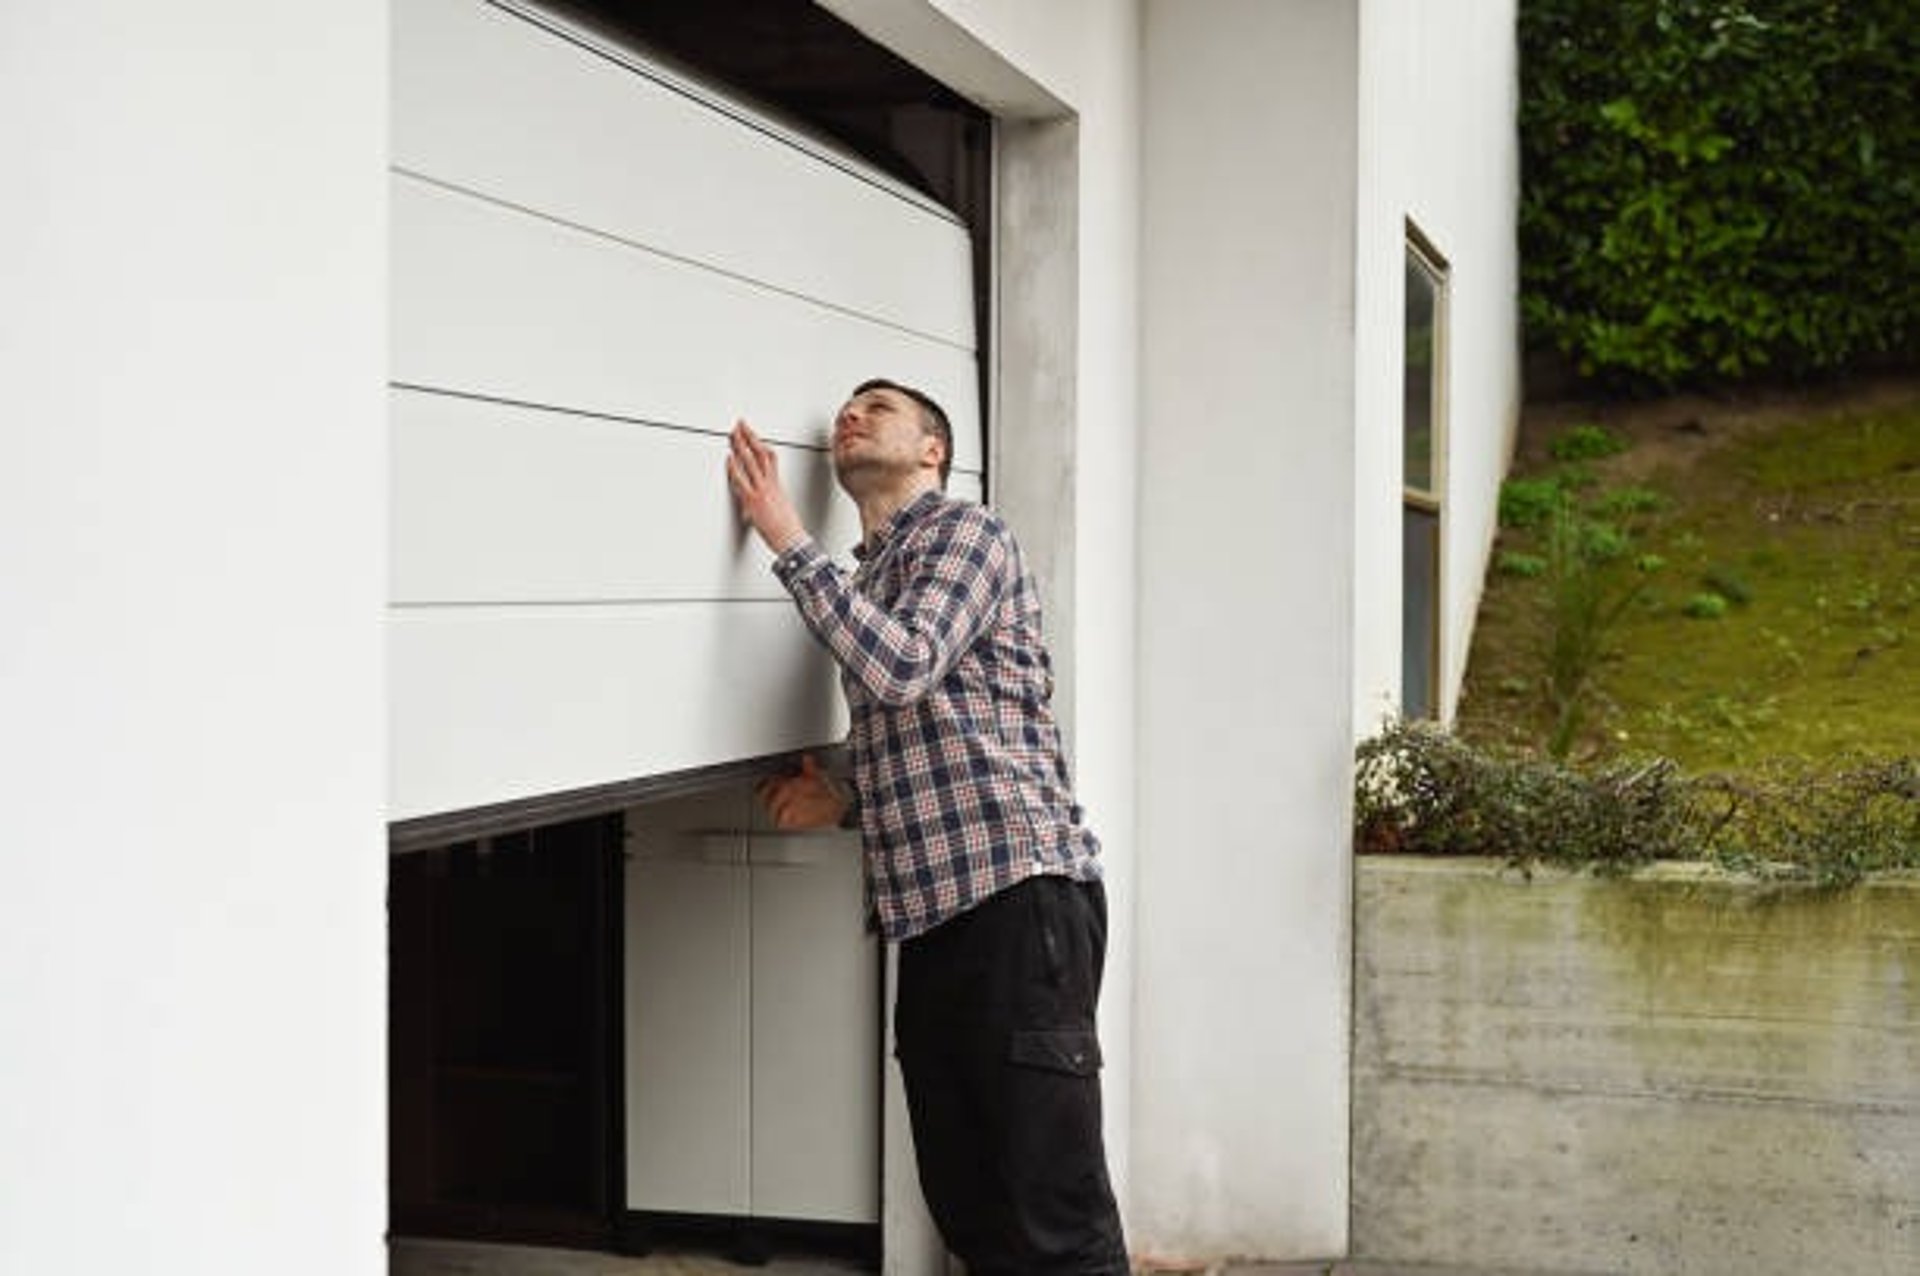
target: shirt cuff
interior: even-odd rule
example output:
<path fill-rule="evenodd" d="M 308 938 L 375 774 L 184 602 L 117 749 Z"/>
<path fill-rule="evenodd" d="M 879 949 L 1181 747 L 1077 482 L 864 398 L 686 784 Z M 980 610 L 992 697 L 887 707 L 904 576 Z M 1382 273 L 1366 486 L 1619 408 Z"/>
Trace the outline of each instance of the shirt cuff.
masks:
<path fill-rule="evenodd" d="M 772 570 L 782 583 L 788 585 L 830 561 L 811 538 L 806 538 L 789 547 L 776 556 L 772 564 Z"/>

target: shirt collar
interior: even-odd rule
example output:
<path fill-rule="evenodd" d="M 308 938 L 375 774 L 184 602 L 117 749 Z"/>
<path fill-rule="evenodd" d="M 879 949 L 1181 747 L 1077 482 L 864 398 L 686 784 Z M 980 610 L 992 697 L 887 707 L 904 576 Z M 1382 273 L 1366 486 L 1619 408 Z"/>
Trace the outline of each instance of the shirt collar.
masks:
<path fill-rule="evenodd" d="M 864 562 L 885 547 L 888 542 L 944 500 L 944 493 L 938 488 L 924 491 L 892 514 L 861 543 L 852 549 L 855 560 Z"/>

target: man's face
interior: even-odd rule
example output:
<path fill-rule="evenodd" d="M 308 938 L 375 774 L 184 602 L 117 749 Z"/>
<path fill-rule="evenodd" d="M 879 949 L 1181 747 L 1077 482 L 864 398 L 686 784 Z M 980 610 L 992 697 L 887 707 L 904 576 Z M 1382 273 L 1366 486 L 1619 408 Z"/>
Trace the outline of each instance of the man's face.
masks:
<path fill-rule="evenodd" d="M 892 388 L 878 387 L 858 393 L 843 406 L 835 418 L 831 449 L 836 473 L 844 487 L 850 479 L 863 484 L 873 479 L 904 478 L 923 468 L 938 468 L 941 445 L 936 437 L 924 430 L 920 407 L 908 396 Z"/>

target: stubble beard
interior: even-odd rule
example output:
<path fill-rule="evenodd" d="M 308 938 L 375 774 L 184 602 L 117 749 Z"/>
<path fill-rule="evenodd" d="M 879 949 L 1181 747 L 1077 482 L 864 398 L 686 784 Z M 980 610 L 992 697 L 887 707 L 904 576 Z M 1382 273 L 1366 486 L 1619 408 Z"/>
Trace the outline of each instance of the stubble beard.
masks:
<path fill-rule="evenodd" d="M 881 458 L 856 456 L 844 459 L 835 455 L 833 462 L 837 482 L 846 494 L 855 499 L 884 490 L 894 482 L 903 479 L 905 472 L 902 467 L 891 465 Z"/>

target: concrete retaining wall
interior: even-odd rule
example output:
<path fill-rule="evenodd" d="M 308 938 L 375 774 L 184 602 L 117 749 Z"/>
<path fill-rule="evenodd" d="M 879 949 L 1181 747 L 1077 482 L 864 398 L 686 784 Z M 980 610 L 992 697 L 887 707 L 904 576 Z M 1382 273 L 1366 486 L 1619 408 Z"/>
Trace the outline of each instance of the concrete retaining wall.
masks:
<path fill-rule="evenodd" d="M 1754 885 L 1679 865 L 1626 881 L 1541 873 L 1529 881 L 1491 861 L 1368 857 L 1357 866 L 1352 1253 L 1365 1258 L 1572 1273 L 1912 1273 L 1920 1270 L 1920 875 L 1885 879 L 1840 892 Z"/>

